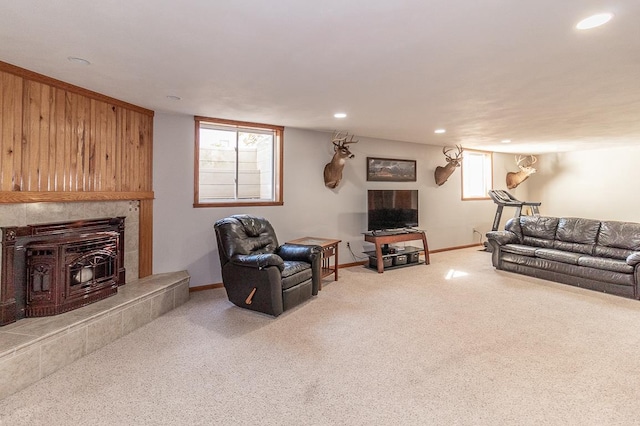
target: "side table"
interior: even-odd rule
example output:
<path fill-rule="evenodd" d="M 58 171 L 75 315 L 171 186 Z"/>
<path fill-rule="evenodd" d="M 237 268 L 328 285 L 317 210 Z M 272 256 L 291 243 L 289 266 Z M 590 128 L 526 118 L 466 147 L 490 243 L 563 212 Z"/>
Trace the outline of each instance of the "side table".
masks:
<path fill-rule="evenodd" d="M 334 280 L 338 282 L 338 244 L 342 241 L 340 240 L 314 237 L 303 237 L 298 239 L 287 241 L 286 244 L 315 245 L 322 247 L 322 266 L 321 277 L 323 278 L 332 274 L 334 275 Z M 322 282 L 321 280 L 319 289 L 322 290 Z M 331 259 L 333 256 L 333 266 L 331 263 Z"/>

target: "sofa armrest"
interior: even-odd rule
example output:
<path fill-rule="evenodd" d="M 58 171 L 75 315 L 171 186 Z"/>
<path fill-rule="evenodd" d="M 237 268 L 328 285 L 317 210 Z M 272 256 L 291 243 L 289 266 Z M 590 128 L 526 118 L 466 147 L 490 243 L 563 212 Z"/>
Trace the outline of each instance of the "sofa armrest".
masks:
<path fill-rule="evenodd" d="M 280 271 L 284 270 L 284 263 L 282 258 L 276 254 L 266 253 L 261 254 L 257 254 L 243 255 L 239 254 L 232 256 L 229 263 L 239 266 L 249 267 L 258 269 L 262 269 L 271 266 L 276 266 Z"/>
<path fill-rule="evenodd" d="M 285 244 L 279 247 L 276 251 L 276 254 L 284 260 L 299 261 L 304 261 L 312 264 L 316 258 L 322 253 L 322 247 L 313 245 Z"/>
<path fill-rule="evenodd" d="M 639 264 L 640 262 L 640 252 L 633 252 L 635 253 L 631 253 L 626 259 L 626 262 L 628 265 L 635 266 Z"/>
<path fill-rule="evenodd" d="M 519 241 L 517 235 L 513 232 L 504 230 L 506 231 L 490 231 L 486 233 L 487 240 L 493 241 L 500 246 L 512 243 L 518 243 Z"/>

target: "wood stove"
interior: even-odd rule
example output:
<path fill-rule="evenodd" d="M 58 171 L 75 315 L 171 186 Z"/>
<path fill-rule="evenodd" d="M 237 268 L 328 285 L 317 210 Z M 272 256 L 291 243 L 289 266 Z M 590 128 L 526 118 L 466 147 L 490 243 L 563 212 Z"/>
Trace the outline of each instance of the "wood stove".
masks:
<path fill-rule="evenodd" d="M 78 308 L 115 294 L 118 286 L 125 284 L 124 251 L 124 217 L 111 218 L 49 224 L 2 228 L 2 272 L 0 276 L 0 326 L 21 318 L 54 315 Z"/>

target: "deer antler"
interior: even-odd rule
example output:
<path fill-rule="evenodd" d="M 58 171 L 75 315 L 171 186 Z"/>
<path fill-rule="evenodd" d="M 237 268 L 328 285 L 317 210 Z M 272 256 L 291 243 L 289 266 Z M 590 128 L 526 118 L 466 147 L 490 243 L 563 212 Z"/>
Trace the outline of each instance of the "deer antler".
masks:
<path fill-rule="evenodd" d="M 523 160 L 524 159 L 522 155 L 516 155 L 515 157 L 515 161 L 517 166 L 520 167 L 520 164 Z"/>
<path fill-rule="evenodd" d="M 359 141 L 357 140 L 353 141 L 354 135 L 351 135 L 350 139 L 347 142 L 347 138 L 349 137 L 348 131 L 344 133 L 344 137 L 341 136 L 343 132 L 339 132 L 335 131 L 333 136 L 332 139 L 332 143 L 336 146 L 334 147 L 338 148 L 351 143 L 356 143 Z"/>
<path fill-rule="evenodd" d="M 443 147 L 443 153 L 448 160 L 458 160 L 462 154 L 463 150 L 461 146 L 462 145 L 456 145 L 455 148 L 456 149 L 455 158 L 454 158 L 448 153 L 454 149 L 454 147 Z"/>
<path fill-rule="evenodd" d="M 520 155 L 516 155 L 515 158 L 516 164 L 519 168 L 523 168 L 530 167 L 534 164 L 536 163 L 537 159 L 534 155 L 524 156 Z M 525 161 L 524 165 L 521 165 L 522 162 L 526 159 L 528 158 L 530 160 L 526 162 Z"/>
<path fill-rule="evenodd" d="M 358 140 L 353 141 L 355 140 L 353 140 L 354 136 L 355 135 L 351 135 L 350 139 L 348 140 L 350 141 L 346 141 L 346 136 L 345 139 L 345 143 L 344 141 L 343 145 L 351 144 L 352 143 L 356 143 L 360 141 Z"/>
<path fill-rule="evenodd" d="M 332 137 L 332 143 L 336 146 L 341 146 L 346 140 L 348 136 L 348 133 L 345 133 L 344 137 L 341 136 L 342 132 L 335 131 L 333 136 Z"/>

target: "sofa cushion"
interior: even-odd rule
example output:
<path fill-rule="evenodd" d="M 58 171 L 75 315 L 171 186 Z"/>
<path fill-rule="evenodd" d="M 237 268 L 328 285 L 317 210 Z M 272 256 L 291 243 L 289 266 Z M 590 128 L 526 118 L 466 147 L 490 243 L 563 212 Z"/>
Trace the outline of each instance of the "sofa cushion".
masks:
<path fill-rule="evenodd" d="M 538 247 L 549 248 L 553 248 L 556 230 L 558 222 L 558 218 L 553 217 L 533 216 L 521 216 L 519 219 L 522 236 L 522 244 Z"/>
<path fill-rule="evenodd" d="M 508 220 L 507 221 L 505 225 L 505 231 L 509 231 L 516 235 L 517 239 L 518 239 L 517 243 L 521 243 L 523 242 L 523 238 L 522 231 L 520 224 L 520 217 L 515 217 Z"/>
<path fill-rule="evenodd" d="M 582 244 L 592 245 L 596 243 L 596 240 L 600 226 L 600 221 L 580 218 L 559 218 L 556 234 L 556 239 L 560 241 Z"/>
<path fill-rule="evenodd" d="M 523 255 L 528 256 L 535 256 L 535 251 L 539 248 L 530 246 L 518 244 L 508 244 L 501 247 L 501 251 L 505 252 Z"/>
<path fill-rule="evenodd" d="M 636 223 L 612 221 L 602 221 L 598 237 L 597 244 L 594 250 L 594 255 L 598 257 L 605 257 L 619 259 L 625 259 L 636 251 L 640 250 L 640 224 Z"/>
<path fill-rule="evenodd" d="M 622 260 L 627 258 L 630 255 L 634 253 L 634 251 L 625 249 L 596 245 L 594 249 L 593 255 L 597 257 L 618 259 Z"/>
<path fill-rule="evenodd" d="M 580 254 L 553 249 L 545 249 L 543 248 L 535 250 L 535 255 L 540 258 L 557 261 L 559 262 L 577 265 L 580 257 L 584 255 Z"/>
<path fill-rule="evenodd" d="M 542 248 L 547 248 L 552 249 L 554 246 L 554 240 L 550 239 L 545 239 L 527 236 L 523 236 L 523 244 L 535 247 Z"/>
<path fill-rule="evenodd" d="M 242 214 L 244 215 L 234 215 L 217 221 L 215 226 L 223 232 L 216 231 L 218 237 L 221 250 L 227 258 L 220 259 L 227 261 L 237 254 L 243 255 L 258 254 L 265 254 L 274 253 L 278 246 L 278 242 L 272 226 L 266 219 Z"/>
<path fill-rule="evenodd" d="M 634 267 L 627 264 L 625 260 L 587 256 L 581 256 L 578 261 L 578 266 L 583 266 L 606 270 L 616 272 L 627 273 L 632 274 L 634 271 Z"/>
<path fill-rule="evenodd" d="M 595 248 L 595 244 L 584 244 L 568 242 L 555 240 L 553 243 L 553 248 L 559 250 L 589 255 L 593 255 Z"/>
<path fill-rule="evenodd" d="M 594 253 L 594 249 L 598 233 L 600 226 L 600 222 L 595 220 L 578 218 L 560 218 L 556 232 L 556 240 L 554 241 L 553 248 L 564 251 L 580 253 L 591 255 Z"/>
<path fill-rule="evenodd" d="M 549 272 L 554 272 L 566 275 L 572 275 L 576 277 L 622 285 L 635 285 L 634 274 L 623 273 L 601 269 L 582 266 L 536 257 L 532 257 L 517 255 L 505 252 L 502 258 L 503 262 L 508 263 L 516 264 L 539 269 Z M 507 265 L 503 268 L 506 270 L 514 270 Z"/>
<path fill-rule="evenodd" d="M 611 221 L 602 221 L 598 237 L 597 244 L 601 246 L 624 249 L 635 251 L 640 251 L 640 223 L 621 222 Z"/>
<path fill-rule="evenodd" d="M 284 268 L 282 272 L 282 290 L 290 288 L 312 278 L 312 269 L 309 263 L 298 261 L 284 261 Z"/>
<path fill-rule="evenodd" d="M 559 219 L 555 217 L 533 216 L 520 216 L 520 224 L 523 236 L 546 240 L 555 240 L 556 230 L 558 225 Z"/>

